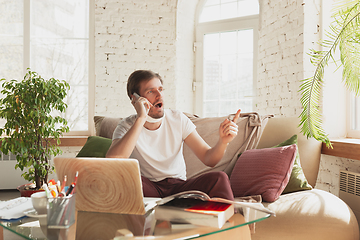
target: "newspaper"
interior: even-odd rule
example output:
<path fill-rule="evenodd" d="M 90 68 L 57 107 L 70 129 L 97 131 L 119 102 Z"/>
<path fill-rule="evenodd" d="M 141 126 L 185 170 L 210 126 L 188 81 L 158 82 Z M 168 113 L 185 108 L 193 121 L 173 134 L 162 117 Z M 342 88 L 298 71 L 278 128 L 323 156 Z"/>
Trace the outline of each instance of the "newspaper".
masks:
<path fill-rule="evenodd" d="M 161 205 L 166 203 L 170 201 L 175 198 L 193 198 L 200 199 L 206 201 L 212 201 L 225 203 L 234 204 L 234 207 L 246 207 L 270 214 L 271 216 L 275 216 L 275 212 L 272 211 L 266 208 L 260 203 L 247 202 L 233 201 L 227 199 L 221 198 L 211 198 L 205 193 L 200 191 L 194 190 L 189 190 L 191 191 L 186 191 L 171 195 L 162 199 L 157 201 L 157 205 Z"/>
<path fill-rule="evenodd" d="M 24 212 L 33 209 L 32 202 L 30 197 L 19 197 L 14 199 L 6 201 L 0 201 L 0 219 L 4 220 L 8 220 L 17 219 L 22 217 L 25 216 Z"/>

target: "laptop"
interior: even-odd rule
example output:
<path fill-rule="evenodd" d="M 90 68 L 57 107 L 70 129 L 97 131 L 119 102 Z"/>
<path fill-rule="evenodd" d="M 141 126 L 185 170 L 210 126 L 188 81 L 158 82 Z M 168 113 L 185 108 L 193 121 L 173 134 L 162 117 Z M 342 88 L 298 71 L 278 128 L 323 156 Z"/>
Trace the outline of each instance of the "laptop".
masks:
<path fill-rule="evenodd" d="M 62 182 L 66 174 L 67 178 L 66 185 L 68 186 L 75 181 L 76 172 L 78 171 L 75 190 L 76 194 L 76 209 L 80 211 L 97 212 L 144 215 L 150 209 L 154 207 L 156 201 L 160 198 L 144 198 L 143 195 L 140 171 L 138 160 L 134 159 L 106 158 L 75 158 L 55 157 L 53 161 L 58 179 Z"/>

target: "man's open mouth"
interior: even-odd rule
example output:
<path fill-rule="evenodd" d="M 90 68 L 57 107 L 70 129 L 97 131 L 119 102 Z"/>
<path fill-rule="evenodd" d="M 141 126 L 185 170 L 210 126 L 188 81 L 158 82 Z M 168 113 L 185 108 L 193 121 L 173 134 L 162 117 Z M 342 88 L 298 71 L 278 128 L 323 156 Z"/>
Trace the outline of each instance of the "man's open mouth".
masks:
<path fill-rule="evenodd" d="M 160 108 L 164 105 L 160 102 L 156 104 L 153 106 L 156 108 Z"/>

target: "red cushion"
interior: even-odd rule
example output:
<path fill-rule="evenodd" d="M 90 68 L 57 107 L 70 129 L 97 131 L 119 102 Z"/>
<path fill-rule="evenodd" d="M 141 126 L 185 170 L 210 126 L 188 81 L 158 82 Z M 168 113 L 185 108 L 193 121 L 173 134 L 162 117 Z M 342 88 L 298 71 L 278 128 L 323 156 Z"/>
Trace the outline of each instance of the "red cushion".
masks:
<path fill-rule="evenodd" d="M 297 149 L 297 144 L 274 148 L 256 149 L 248 150 L 242 153 L 234 167 L 232 174 L 231 172 L 230 180 L 231 186 L 235 197 L 240 197 L 252 195 L 261 195 L 264 201 L 269 202 L 273 202 L 279 197 L 289 181 L 290 175 L 293 167 Z"/>

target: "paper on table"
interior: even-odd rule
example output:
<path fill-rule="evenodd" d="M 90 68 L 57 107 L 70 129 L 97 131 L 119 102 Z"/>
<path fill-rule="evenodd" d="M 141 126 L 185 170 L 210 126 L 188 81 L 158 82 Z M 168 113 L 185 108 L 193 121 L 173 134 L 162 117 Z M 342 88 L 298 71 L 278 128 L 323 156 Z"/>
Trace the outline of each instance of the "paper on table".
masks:
<path fill-rule="evenodd" d="M 20 218 L 25 216 L 24 212 L 33 209 L 32 203 L 30 197 L 20 197 L 11 200 L 5 201 L 0 201 L 0 219 L 4 219 L 7 220 Z"/>
<path fill-rule="evenodd" d="M 39 220 L 37 220 L 35 221 L 27 222 L 20 225 L 18 226 L 25 227 L 41 227 Z"/>
<path fill-rule="evenodd" d="M 161 198 L 149 197 L 144 197 L 143 199 L 145 208 L 145 212 L 147 212 L 144 214 L 147 214 L 151 213 L 149 211 L 153 209 L 157 206 L 157 201 L 161 200 Z"/>

